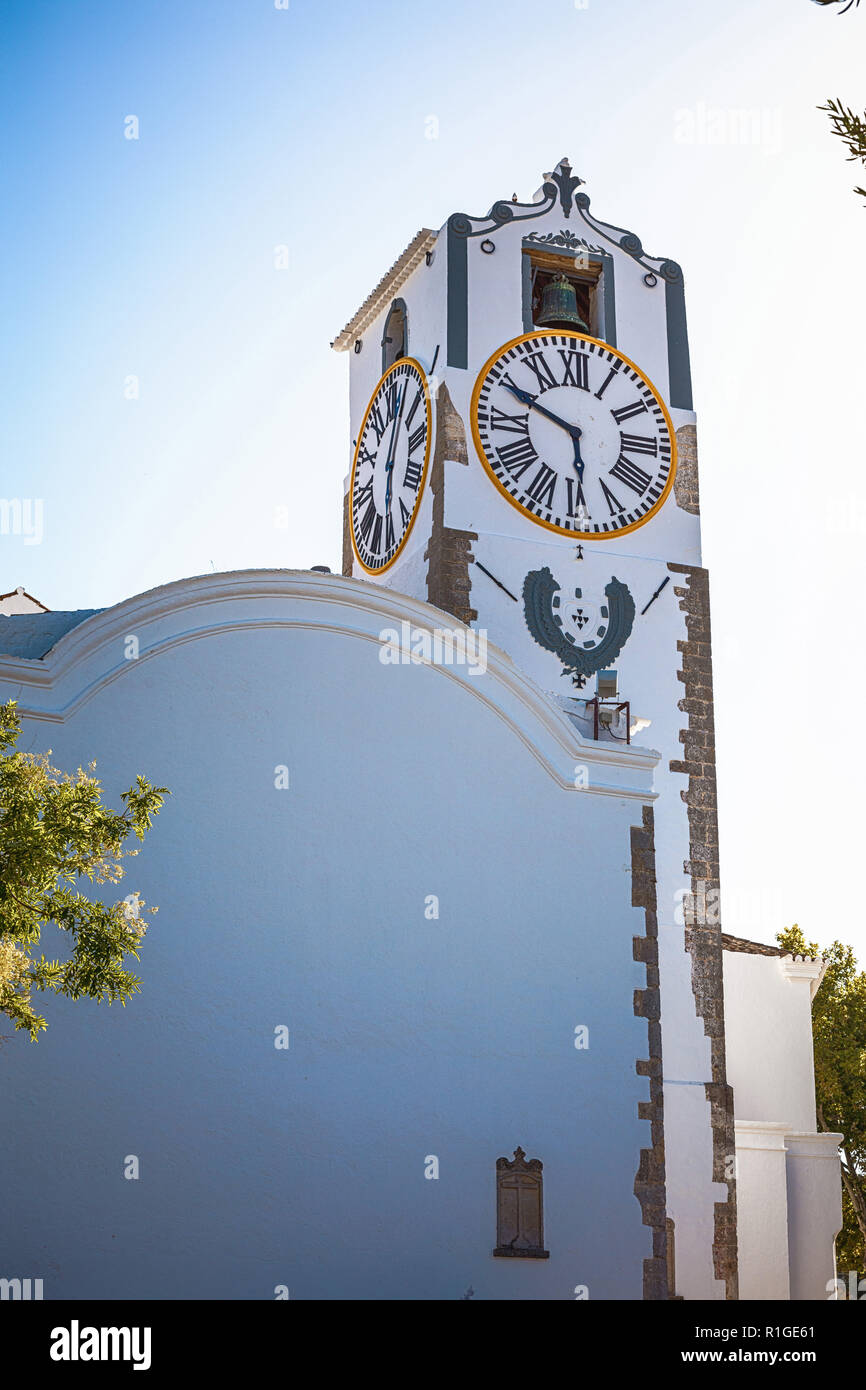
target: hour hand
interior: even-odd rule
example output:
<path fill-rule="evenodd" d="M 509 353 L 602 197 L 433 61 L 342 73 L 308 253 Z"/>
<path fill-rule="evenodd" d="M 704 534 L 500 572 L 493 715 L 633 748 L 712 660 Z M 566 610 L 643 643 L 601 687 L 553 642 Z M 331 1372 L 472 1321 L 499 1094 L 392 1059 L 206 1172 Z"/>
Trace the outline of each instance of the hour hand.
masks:
<path fill-rule="evenodd" d="M 575 431 L 572 436 L 574 448 L 574 466 L 577 472 L 580 483 L 583 479 L 585 465 L 580 452 L 580 439 L 581 431 L 575 427 Z"/>

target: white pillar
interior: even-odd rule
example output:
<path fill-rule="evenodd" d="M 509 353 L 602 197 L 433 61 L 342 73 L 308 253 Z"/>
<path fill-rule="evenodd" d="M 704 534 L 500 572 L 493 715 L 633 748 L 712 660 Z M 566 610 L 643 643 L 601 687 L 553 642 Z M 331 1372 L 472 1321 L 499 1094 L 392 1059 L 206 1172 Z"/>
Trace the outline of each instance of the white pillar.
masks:
<path fill-rule="evenodd" d="M 787 1300 L 790 1296 L 788 1243 L 788 1211 L 785 1134 L 790 1129 L 786 1123 L 735 1121 L 735 1132 L 737 1173 L 737 1219 L 739 1282 L 739 1298 L 746 1300 Z"/>
<path fill-rule="evenodd" d="M 836 1277 L 834 1240 L 842 1224 L 841 1188 L 839 1146 L 843 1139 L 842 1134 L 793 1132 L 784 1136 L 787 1155 L 787 1182 L 790 1297 L 794 1300 L 825 1300 L 833 1297 L 833 1281 Z M 847 1271 L 842 1271 L 842 1277 L 847 1279 Z"/>

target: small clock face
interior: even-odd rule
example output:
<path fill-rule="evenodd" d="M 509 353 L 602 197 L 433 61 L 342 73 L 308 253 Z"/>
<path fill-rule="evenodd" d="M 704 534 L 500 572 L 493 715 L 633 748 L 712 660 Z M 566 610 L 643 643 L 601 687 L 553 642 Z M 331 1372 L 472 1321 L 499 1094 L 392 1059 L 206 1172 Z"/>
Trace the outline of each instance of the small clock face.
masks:
<path fill-rule="evenodd" d="M 636 365 L 612 347 L 593 338 L 566 331 L 540 331 L 510 341 L 489 360 L 478 377 L 472 397 L 472 427 L 477 449 L 488 474 L 510 502 L 533 520 L 555 531 L 589 538 L 629 532 L 644 524 L 660 509 L 672 486 L 676 467 L 675 435 L 669 414 L 657 391 Z"/>
<path fill-rule="evenodd" d="M 362 567 L 370 573 L 381 573 L 393 564 L 409 537 L 422 494 L 429 461 L 431 438 L 431 408 L 428 382 L 421 366 L 412 358 L 403 358 L 394 363 L 381 379 L 366 410 L 356 446 L 351 479 L 351 529 L 354 552 Z"/>

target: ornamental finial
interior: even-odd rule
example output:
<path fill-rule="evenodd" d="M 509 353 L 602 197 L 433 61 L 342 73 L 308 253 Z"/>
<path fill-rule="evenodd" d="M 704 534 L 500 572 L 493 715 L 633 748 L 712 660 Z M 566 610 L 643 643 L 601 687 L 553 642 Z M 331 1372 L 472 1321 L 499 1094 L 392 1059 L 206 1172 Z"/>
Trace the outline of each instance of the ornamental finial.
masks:
<path fill-rule="evenodd" d="M 574 191 L 585 181 L 578 176 L 572 174 L 571 166 L 567 157 L 563 157 L 554 171 L 544 175 L 547 184 L 554 185 L 559 192 L 560 201 L 565 217 L 569 218 L 572 207 Z"/>

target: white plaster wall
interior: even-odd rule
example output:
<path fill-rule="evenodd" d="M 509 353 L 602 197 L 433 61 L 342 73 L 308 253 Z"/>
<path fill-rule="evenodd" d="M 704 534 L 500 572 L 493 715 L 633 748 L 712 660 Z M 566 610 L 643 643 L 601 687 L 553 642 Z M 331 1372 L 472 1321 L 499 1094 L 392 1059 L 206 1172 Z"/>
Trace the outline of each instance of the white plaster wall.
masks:
<path fill-rule="evenodd" d="M 734 1090 L 736 1120 L 764 1120 L 784 1123 L 790 1131 L 816 1131 L 811 1015 L 810 978 L 801 976 L 791 977 L 779 957 L 724 951 L 724 975 L 728 1079 Z"/>
<path fill-rule="evenodd" d="M 737 1158 L 737 1225 L 739 1268 L 739 1296 L 741 1300 L 786 1301 L 790 1296 L 786 1159 L 784 1126 L 750 1124 L 736 1128 Z"/>
<path fill-rule="evenodd" d="M 738 1226 L 741 1298 L 827 1299 L 835 1274 L 834 1239 L 841 1226 L 840 1134 L 816 1133 L 811 998 L 821 978 L 821 963 L 783 957 L 724 951 L 728 1078 L 734 1089 L 737 1146 Z M 766 1292 L 778 1288 L 783 1257 L 786 1265 L 789 1293 Z M 754 1152 L 762 1145 L 773 1152 L 757 1163 Z M 779 1153 L 784 1161 L 784 1194 L 779 1175 Z"/>
<path fill-rule="evenodd" d="M 45 1297 L 270 1298 L 281 1283 L 297 1298 L 451 1298 L 572 1299 L 579 1283 L 595 1298 L 639 1298 L 651 1240 L 632 1189 L 649 1124 L 636 1116 L 649 1084 L 634 1071 L 647 1049 L 647 1024 L 633 1016 L 633 991 L 646 983 L 631 949 L 644 915 L 630 905 L 629 834 L 650 791 L 653 758 L 640 751 L 584 746 L 566 717 L 495 649 L 487 673 L 380 664 L 378 635 L 387 620 L 436 625 L 438 613 L 353 580 L 283 571 L 207 577 L 155 591 L 83 623 L 42 662 L 1 661 L 0 682 L 27 713 L 24 747 L 50 747 L 62 767 L 96 758 L 110 801 L 141 771 L 174 793 L 124 885 L 161 907 L 143 948 L 143 992 L 124 1009 L 48 999 L 49 1032 L 35 1046 L 19 1034 L 4 1048 L 6 1085 L 0 1169 L 8 1212 L 3 1258 L 10 1271 L 45 1278 Z M 518 1145 L 544 1161 L 547 1261 L 495 1260 L 494 1164 Z M 589 759 L 595 792 L 574 789 L 573 766 Z M 123 1180 L 126 1155 L 140 1156 L 141 1180 Z M 290 1050 L 274 1050 L 274 1027 L 291 1029 Z M 290 790 L 274 790 L 274 767 L 288 765 Z M 589 1025 L 590 1050 L 574 1049 L 574 1028 Z M 124 660 L 124 638 L 138 635 L 141 658 Z M 440 919 L 425 920 L 426 895 L 439 895 Z M 439 1181 L 423 1178 L 428 1154 L 440 1159 Z"/>
<path fill-rule="evenodd" d="M 825 1300 L 832 1296 L 836 1268 L 834 1240 L 842 1225 L 842 1210 L 839 1149 L 840 1136 L 833 1134 L 791 1134 L 786 1137 L 787 1159 L 787 1194 L 789 1218 L 789 1249 L 791 1298 L 797 1300 Z"/>

